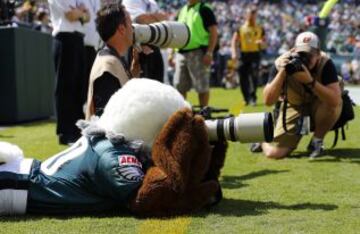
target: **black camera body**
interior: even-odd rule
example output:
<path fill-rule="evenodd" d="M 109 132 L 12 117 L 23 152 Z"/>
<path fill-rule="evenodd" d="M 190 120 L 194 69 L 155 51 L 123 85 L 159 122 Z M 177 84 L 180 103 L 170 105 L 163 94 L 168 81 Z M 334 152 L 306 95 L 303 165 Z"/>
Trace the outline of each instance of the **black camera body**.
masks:
<path fill-rule="evenodd" d="M 300 53 L 292 53 L 289 57 L 289 63 L 285 65 L 285 70 L 288 75 L 291 75 L 297 72 L 302 71 L 303 71 L 303 69 L 302 65 L 308 66 L 309 61 L 308 57 Z"/>

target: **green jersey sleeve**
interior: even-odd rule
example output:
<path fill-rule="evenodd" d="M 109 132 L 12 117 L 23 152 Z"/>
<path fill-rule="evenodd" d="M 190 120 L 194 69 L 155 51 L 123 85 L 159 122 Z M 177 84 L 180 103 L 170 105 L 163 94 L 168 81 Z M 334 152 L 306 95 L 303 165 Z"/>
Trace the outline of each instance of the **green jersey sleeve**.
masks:
<path fill-rule="evenodd" d="M 134 154 L 127 152 L 126 153 L 113 150 L 103 153 L 99 160 L 96 172 L 99 184 L 102 188 L 104 193 L 108 196 L 115 201 L 124 202 L 128 201 L 131 195 L 136 192 L 143 180 L 144 174 L 142 167 L 142 165 Z"/>

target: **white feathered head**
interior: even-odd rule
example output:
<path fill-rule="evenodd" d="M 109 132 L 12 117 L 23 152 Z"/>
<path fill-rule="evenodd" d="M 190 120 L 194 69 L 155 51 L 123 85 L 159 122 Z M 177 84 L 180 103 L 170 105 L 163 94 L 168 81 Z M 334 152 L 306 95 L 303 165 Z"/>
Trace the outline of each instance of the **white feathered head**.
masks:
<path fill-rule="evenodd" d="M 103 114 L 98 121 L 98 126 L 110 132 L 114 132 L 119 134 L 123 134 L 127 140 L 143 140 L 146 146 L 151 147 L 156 137 L 170 116 L 178 110 L 184 107 L 190 107 L 190 105 L 177 90 L 170 86 L 156 81 L 144 78 L 137 78 L 129 81 L 118 91 L 111 97 L 104 110 Z"/>

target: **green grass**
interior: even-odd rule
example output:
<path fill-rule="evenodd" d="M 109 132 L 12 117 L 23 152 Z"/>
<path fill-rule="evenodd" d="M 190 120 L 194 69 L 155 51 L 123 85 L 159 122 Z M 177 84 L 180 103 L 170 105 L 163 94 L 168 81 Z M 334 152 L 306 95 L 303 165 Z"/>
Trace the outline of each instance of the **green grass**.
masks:
<path fill-rule="evenodd" d="M 209 211 L 205 211 L 188 216 L 168 219 L 138 219 L 126 214 L 118 216 L 53 217 L 32 216 L 0 218 L 0 233 L 180 233 L 327 233 L 360 233 L 360 149 L 359 145 L 360 119 L 351 122 L 347 135 L 348 141 L 339 141 L 336 148 L 325 152 L 325 156 L 311 162 L 304 154 L 309 137 L 303 139 L 293 157 L 275 161 L 264 158 L 261 154 L 251 154 L 248 150 L 248 144 L 231 143 L 228 152 L 225 166 L 222 172 L 221 182 L 224 194 L 224 199 L 218 206 Z M 0 131 L 0 140 L 16 143 L 23 148 L 26 155 L 35 157 L 42 160 L 65 148 L 58 145 L 54 134 L 55 126 L 52 121 L 21 125 Z M 239 90 L 231 90 L 213 89 L 211 95 L 211 105 L 230 108 L 233 112 L 237 112 L 241 107 L 242 100 Z M 270 109 L 260 104 L 256 107 L 246 107 L 244 112 L 265 111 Z M 329 148 L 333 139 L 333 133 L 329 133 L 326 139 L 326 144 Z M 197 99 L 195 94 L 191 93 L 188 98 L 196 105 Z M 360 109 L 356 108 L 357 118 L 360 114 Z"/>

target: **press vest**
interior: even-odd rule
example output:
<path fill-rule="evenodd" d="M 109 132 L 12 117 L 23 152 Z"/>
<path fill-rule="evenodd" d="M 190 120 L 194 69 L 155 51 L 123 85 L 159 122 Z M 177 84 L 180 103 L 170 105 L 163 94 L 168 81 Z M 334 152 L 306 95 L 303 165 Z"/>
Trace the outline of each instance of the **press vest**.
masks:
<path fill-rule="evenodd" d="M 257 52 L 261 49 L 259 45 L 259 44 L 255 42 L 258 41 L 262 39 L 263 35 L 263 29 L 259 25 L 251 26 L 247 23 L 246 23 L 239 28 L 239 36 L 240 46 L 241 52 Z"/>
<path fill-rule="evenodd" d="M 203 46 L 208 46 L 209 42 L 209 33 L 204 27 L 203 20 L 201 16 L 200 11 L 201 7 L 204 7 L 204 3 L 199 2 L 193 6 L 189 7 L 188 5 L 184 6 L 181 10 L 178 17 L 178 21 L 186 24 L 189 28 L 191 34 L 189 43 L 188 43 L 186 47 L 182 48 L 182 50 L 190 50 L 199 48 Z M 206 7 L 210 7 L 207 5 L 206 3 Z"/>
<path fill-rule="evenodd" d="M 103 55 L 98 54 L 95 60 L 90 74 L 88 94 L 87 100 L 86 119 L 89 120 L 91 116 L 95 114 L 95 108 L 93 98 L 94 84 L 95 80 L 102 76 L 106 72 L 108 72 L 118 79 L 122 87 L 130 78 L 125 69 L 119 58 L 111 54 Z"/>
<path fill-rule="evenodd" d="M 298 82 L 294 79 L 290 78 L 287 78 L 287 83 L 288 87 L 286 91 L 287 93 L 288 102 L 293 105 L 301 105 L 313 102 L 317 97 L 311 92 L 307 91 L 302 83 Z M 311 74 L 312 76 L 316 81 L 321 83 L 321 80 L 324 66 L 329 59 L 329 57 L 323 52 L 321 52 L 321 56 L 320 60 L 316 66 L 314 70 L 316 71 Z M 277 60 L 282 57 L 284 56 L 288 56 L 289 52 L 280 56 Z M 276 61 L 275 64 L 277 63 Z"/>

